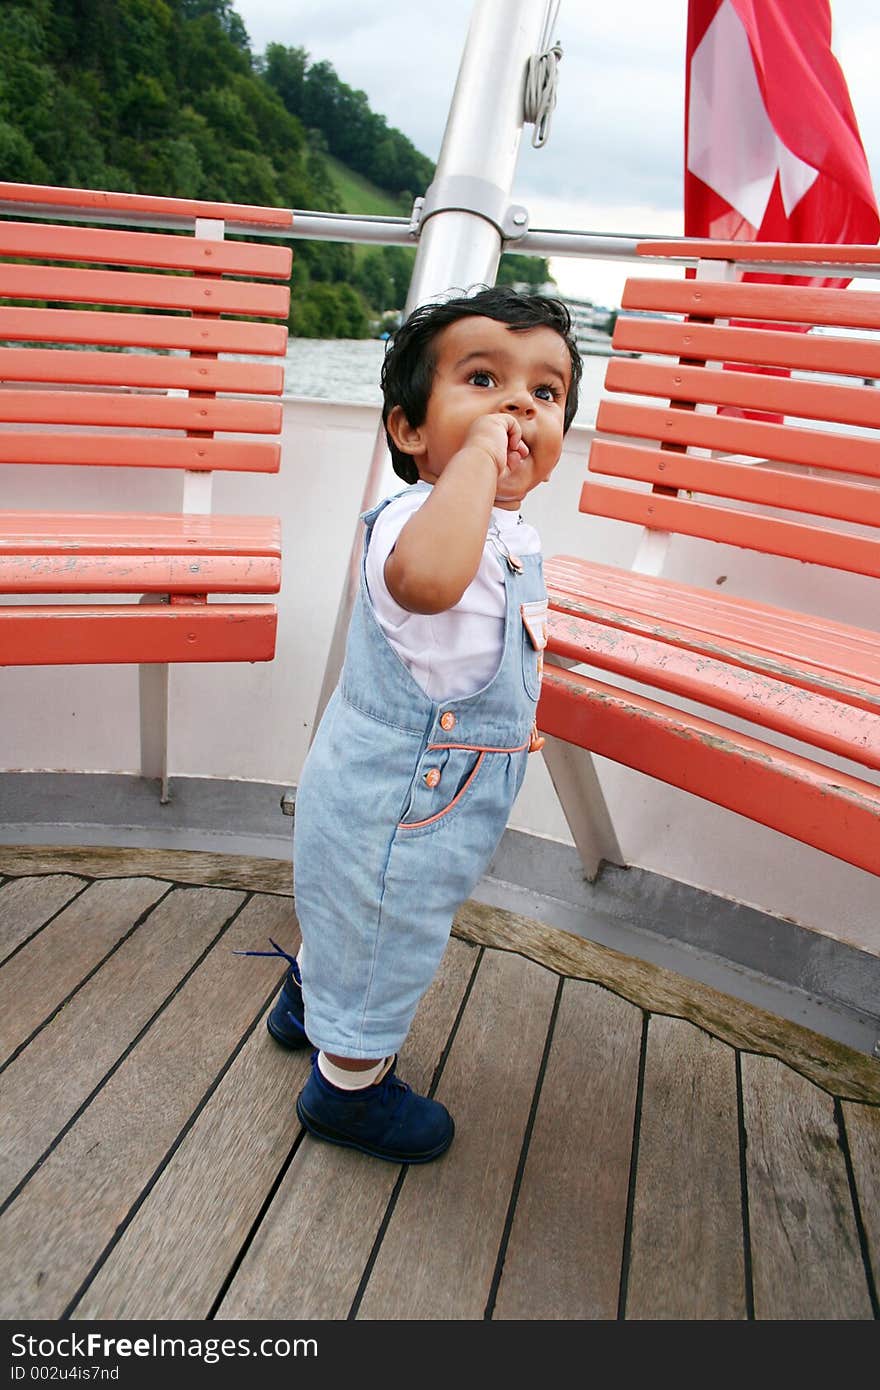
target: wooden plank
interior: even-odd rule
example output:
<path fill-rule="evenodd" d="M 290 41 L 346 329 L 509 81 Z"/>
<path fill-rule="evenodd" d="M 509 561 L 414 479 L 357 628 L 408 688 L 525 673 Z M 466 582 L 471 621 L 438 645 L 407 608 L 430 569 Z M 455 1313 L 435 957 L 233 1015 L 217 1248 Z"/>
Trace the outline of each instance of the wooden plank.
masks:
<path fill-rule="evenodd" d="M 0 220 L 0 255 L 36 259 L 49 259 L 194 271 L 201 270 L 214 274 L 235 274 L 289 280 L 292 267 L 292 249 L 267 243 L 209 240 L 192 236 L 53 224 L 21 223 Z"/>
<path fill-rule="evenodd" d="M 194 554 L 274 556 L 280 554 L 280 523 L 275 516 L 248 516 L 124 512 L 79 514 L 23 511 L 0 513 L 0 546 L 5 554 L 32 554 L 73 553 L 98 555 L 171 554 L 192 550 Z"/>
<path fill-rule="evenodd" d="M 151 436 L 146 438 L 134 436 L 29 432 L 17 431 L 0 431 L 0 464 L 70 465 L 175 468 L 201 471 L 214 470 L 275 473 L 279 471 L 281 451 L 279 444 L 266 441 L 162 437 Z"/>
<path fill-rule="evenodd" d="M 30 266 L 0 263 L 0 293 L 3 297 L 108 305 L 115 304 L 143 308 L 176 309 L 215 314 L 228 313 L 287 319 L 291 294 L 287 287 L 194 276 L 154 275 L 140 272 L 67 269 L 53 266 Z"/>
<path fill-rule="evenodd" d="M 44 923 L 64 907 L 67 902 L 86 887 L 86 880 L 50 870 L 47 876 L 29 876 L 10 880 L 4 884 L 0 893 L 0 959 L 4 959 Z"/>
<path fill-rule="evenodd" d="M 457 912 L 453 930 L 457 936 L 476 944 L 520 953 L 567 977 L 594 981 L 647 1011 L 684 1017 L 733 1046 L 778 1057 L 823 1088 L 865 1104 L 880 1104 L 880 1061 L 696 981 L 524 916 L 470 900 Z"/>
<path fill-rule="evenodd" d="M 673 444 L 718 450 L 737 455 L 751 455 L 758 459 L 809 466 L 831 471 L 880 478 L 880 442 L 875 438 L 778 424 L 680 409 L 629 403 L 607 398 L 600 403 L 595 427 L 610 434 L 627 435 Z"/>
<path fill-rule="evenodd" d="M 169 884 L 159 883 L 151 886 L 168 895 L 6 1070 L 0 1083 L 5 1111 L 10 1117 L 3 1157 L 0 1201 L 5 1201 L 78 1108 L 112 1068 L 211 941 L 225 918 L 242 902 L 241 896 L 212 889 L 168 891 Z M 127 880 L 102 885 L 123 897 Z M 68 947 L 76 960 L 76 947 Z"/>
<path fill-rule="evenodd" d="M 146 874 L 180 883 L 238 888 L 292 896 L 292 867 L 289 853 L 285 859 L 219 854 L 207 851 L 149 850 L 128 847 L 26 846 L 0 846 L 0 872 L 12 875 L 38 875 L 85 874 L 97 878 L 116 878 Z"/>
<path fill-rule="evenodd" d="M 141 916 L 167 891 L 167 885 L 145 878 L 133 878 L 117 883 L 94 883 L 13 957 L 0 972 L 0 1065 L 40 1025 L 129 932 Z"/>
<path fill-rule="evenodd" d="M 757 410 L 778 411 L 786 415 L 865 427 L 880 426 L 880 396 L 874 388 L 848 385 L 828 385 L 815 380 L 798 380 L 752 372 L 708 370 L 701 366 L 659 364 L 625 358 L 611 358 L 604 381 L 607 390 L 662 397 L 670 400 L 718 405 L 733 405 Z"/>
<path fill-rule="evenodd" d="M 624 1242 L 642 1030 L 642 1011 L 599 986 L 567 979 L 563 990 L 493 1315 L 494 1320 L 616 1320 Z"/>
<path fill-rule="evenodd" d="M 745 1258 L 741 1192 L 735 1054 L 732 1049 L 680 1019 L 652 1017 L 649 1024 L 632 1223 L 632 1238 L 625 1312 L 626 1319 L 734 1320 L 746 1318 Z"/>
<path fill-rule="evenodd" d="M 557 988 L 557 977 L 518 956 L 485 955 L 438 1086 L 437 1097 L 449 1107 L 457 1126 L 453 1145 L 439 1162 L 408 1170 L 368 1282 L 357 1316 L 363 1319 L 483 1319 L 489 1298 Z"/>
<path fill-rule="evenodd" d="M 829 264 L 842 267 L 873 266 L 880 264 L 880 248 L 872 244 L 847 244 L 732 241 L 713 239 L 688 238 L 684 239 L 641 241 L 636 246 L 636 255 L 678 257 L 790 263 Z"/>
<path fill-rule="evenodd" d="M 13 340 L 185 350 L 279 356 L 285 355 L 288 333 L 286 325 L 184 316 L 0 306 L 0 337 Z"/>
<path fill-rule="evenodd" d="M 79 665 L 86 661 L 92 664 L 241 661 L 269 661 L 275 655 L 277 632 L 277 609 L 269 604 L 196 604 L 128 605 L 0 606 L 0 666 Z"/>
<path fill-rule="evenodd" d="M 562 641 L 567 620 L 583 621 L 652 639 L 677 648 L 783 681 L 787 685 L 799 687 L 872 712 L 880 711 L 880 689 L 872 683 L 839 676 L 832 668 L 822 672 L 810 663 L 781 656 L 775 657 L 744 642 L 720 638 L 710 631 L 702 634 L 692 626 L 680 627 L 658 615 L 652 619 L 641 612 L 623 607 L 612 607 L 586 594 L 580 595 L 556 589 L 549 585 L 550 602 L 548 636 L 548 652 L 557 652 L 557 633 Z"/>
<path fill-rule="evenodd" d="M 399 1175 L 400 1167 L 305 1136 L 216 1314 L 220 1319 L 345 1319 L 348 1315 Z M 461 942 L 449 942 L 439 970 L 421 1002 L 397 1066 L 401 1076 L 423 1094 L 429 1088 L 478 957 L 474 948 Z"/>
<path fill-rule="evenodd" d="M 277 556 L 205 554 L 198 548 L 183 554 L 151 554 L 147 536 L 141 546 L 132 545 L 127 554 L 113 553 L 103 556 L 71 544 L 69 556 L 38 550 L 4 556 L 0 538 L 0 592 L 30 594 L 87 593 L 164 593 L 187 594 L 223 593 L 264 594 L 276 592 L 280 586 L 280 562 Z"/>
<path fill-rule="evenodd" d="M 714 708 L 870 767 L 880 768 L 880 707 L 874 713 L 812 691 L 807 699 L 801 686 L 741 668 L 666 642 L 565 614 L 552 614 L 549 649 L 562 656 Z"/>
<path fill-rule="evenodd" d="M 746 1156 L 755 1317 L 759 1320 L 873 1319 L 844 1159 L 835 1118 L 833 1098 L 775 1060 L 747 1055 L 742 1056 L 743 1109 L 747 1139 Z"/>
<path fill-rule="evenodd" d="M 262 1019 L 71 1314 L 74 1319 L 206 1319 L 300 1131 L 293 1102 L 310 1069 L 310 1048 L 289 1052 L 270 1039 Z M 288 929 L 281 933 L 280 942 L 295 955 L 300 935 Z M 282 961 L 275 966 L 283 980 Z"/>
<path fill-rule="evenodd" d="M 850 1152 L 859 1207 L 868 1249 L 868 1256 L 876 1290 L 880 1285 L 880 1108 L 843 1101 L 842 1106 L 846 1136 Z"/>
<path fill-rule="evenodd" d="M 828 518 L 834 518 L 868 526 L 880 526 L 880 490 L 875 486 L 814 477 L 771 467 L 758 468 L 731 460 L 710 460 L 687 454 L 596 439 L 591 449 L 590 472 L 645 482 L 655 486 L 685 490 Z"/>
<path fill-rule="evenodd" d="M 58 1319 L 115 1238 L 233 1051 L 258 1017 L 278 983 L 278 958 L 231 957 L 234 949 L 263 949 L 268 938 L 286 930 L 292 913 L 288 900 L 259 897 L 249 902 L 166 1006 L 28 1182 L 0 1221 L 0 1249 L 5 1268 L 15 1270 L 15 1280 L 0 1288 L 0 1315 L 7 1318 Z M 219 931 L 235 899 L 219 890 L 200 890 L 215 899 L 214 924 Z M 132 1008 L 135 994 L 146 984 L 143 970 L 120 1006 Z M 199 890 L 185 890 L 195 912 Z M 153 954 L 147 972 L 163 969 Z"/>
<path fill-rule="evenodd" d="M 764 364 L 782 368 L 830 372 L 875 378 L 880 376 L 880 342 L 869 339 L 856 339 L 730 326 L 718 326 L 701 323 L 624 316 L 618 316 L 611 341 L 618 350 L 669 354 L 690 359 Z"/>
<path fill-rule="evenodd" d="M 698 319 L 713 318 L 787 322 L 850 328 L 880 328 L 880 305 L 874 292 L 848 290 L 843 296 L 838 289 L 766 284 L 713 282 L 706 280 L 677 280 L 634 277 L 626 281 L 621 301 L 621 308 L 691 315 Z"/>
<path fill-rule="evenodd" d="M 673 497 L 603 484 L 587 482 L 583 485 L 579 509 L 585 513 L 610 517 L 655 529 L 708 539 L 717 542 L 878 578 L 880 574 L 880 541 L 821 527 L 767 517 L 718 505 L 696 503 Z"/>
<path fill-rule="evenodd" d="M 808 615 L 697 587 L 561 554 L 547 559 L 546 570 L 549 588 L 576 595 L 588 595 L 605 604 L 638 613 L 652 621 L 664 622 L 724 641 L 748 644 L 756 650 L 774 658 L 809 663 L 817 672 L 826 671 L 874 685 L 880 694 L 880 633 L 814 615 Z"/>
<path fill-rule="evenodd" d="M 129 212 L 136 216 L 154 214 L 179 217 L 188 220 L 202 218 L 249 223 L 280 228 L 290 227 L 293 221 L 292 212 L 283 208 L 192 200 L 150 195 L 10 182 L 0 182 L 0 201 L 31 206 L 79 208 L 97 211 Z"/>
<path fill-rule="evenodd" d="M 280 364 L 221 361 L 204 357 L 163 356 L 155 353 L 105 352 L 66 349 L 14 348 L 0 348 L 0 383 L 19 382 L 66 383 L 88 385 L 232 392 L 281 395 L 283 389 L 284 367 Z"/>
<path fill-rule="evenodd" d="M 880 787 L 684 711 L 549 664 L 545 668 L 537 719 L 537 729 L 574 743 L 752 819 L 874 874 L 880 874 Z"/>
<path fill-rule="evenodd" d="M 124 429 L 141 428 L 279 434 L 282 422 L 281 403 L 224 398 L 174 397 L 148 393 L 20 390 L 0 390 L 0 421 L 8 423 L 74 425 L 94 425 Z"/>

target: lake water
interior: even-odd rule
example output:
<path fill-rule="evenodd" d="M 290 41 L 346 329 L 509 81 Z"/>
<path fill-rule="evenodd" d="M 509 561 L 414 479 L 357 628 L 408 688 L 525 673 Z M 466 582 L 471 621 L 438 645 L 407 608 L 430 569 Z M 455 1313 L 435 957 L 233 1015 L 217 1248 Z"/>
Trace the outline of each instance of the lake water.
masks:
<path fill-rule="evenodd" d="M 285 394 L 310 398 L 330 399 L 369 405 L 382 404 L 378 382 L 386 344 L 378 339 L 348 340 L 342 339 L 330 340 L 291 338 L 288 344 L 285 375 Z M 575 423 L 593 426 L 608 359 L 604 356 L 585 355 L 579 407 Z"/>

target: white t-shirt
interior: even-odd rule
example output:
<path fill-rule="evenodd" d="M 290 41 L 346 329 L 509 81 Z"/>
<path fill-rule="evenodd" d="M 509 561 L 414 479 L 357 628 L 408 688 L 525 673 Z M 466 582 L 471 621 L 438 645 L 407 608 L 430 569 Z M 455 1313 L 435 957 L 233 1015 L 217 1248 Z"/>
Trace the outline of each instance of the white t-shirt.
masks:
<path fill-rule="evenodd" d="M 439 701 L 465 697 L 482 688 L 493 677 L 502 657 L 506 604 L 503 571 L 503 547 L 517 557 L 540 551 L 539 533 L 516 513 L 493 507 L 486 543 L 478 572 L 456 605 L 438 614 L 415 614 L 403 608 L 391 597 L 384 579 L 385 563 L 404 525 L 426 500 L 432 485 L 420 481 L 387 505 L 374 523 L 366 560 L 366 577 L 369 594 L 381 629 L 418 684 L 432 700 Z"/>

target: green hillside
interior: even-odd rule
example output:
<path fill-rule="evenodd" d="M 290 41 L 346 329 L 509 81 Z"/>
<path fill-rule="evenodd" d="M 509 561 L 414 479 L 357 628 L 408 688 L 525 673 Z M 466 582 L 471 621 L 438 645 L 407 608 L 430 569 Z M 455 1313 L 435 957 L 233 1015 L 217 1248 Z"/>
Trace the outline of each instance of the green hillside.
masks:
<path fill-rule="evenodd" d="M 357 173 L 332 156 L 326 155 L 325 159 L 333 183 L 338 193 L 344 212 L 368 215 L 409 216 L 413 201 L 406 196 L 391 194 Z"/>
<path fill-rule="evenodd" d="M 314 60 L 302 49 L 269 44 L 264 55 L 254 55 L 245 26 L 230 0 L 0 0 L 0 180 L 331 211 L 406 215 L 433 178 L 434 164 L 368 105 L 365 94 L 346 86 L 329 63 Z M 296 246 L 290 330 L 304 336 L 363 337 L 377 331 L 383 313 L 402 309 L 415 251 L 402 247 L 362 247 L 302 240 Z M 529 261 L 530 268 L 544 278 L 546 263 Z"/>

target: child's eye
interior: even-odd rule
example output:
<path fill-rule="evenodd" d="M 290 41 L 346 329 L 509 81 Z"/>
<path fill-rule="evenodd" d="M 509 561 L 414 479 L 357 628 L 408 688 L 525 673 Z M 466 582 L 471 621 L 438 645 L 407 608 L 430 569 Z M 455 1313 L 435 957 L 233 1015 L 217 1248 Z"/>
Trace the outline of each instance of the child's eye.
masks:
<path fill-rule="evenodd" d="M 550 385 L 543 385 L 537 387 L 534 394 L 540 399 L 544 400 L 553 401 L 558 400 L 561 394 L 558 388 Z"/>
<path fill-rule="evenodd" d="M 493 378 L 488 371 L 479 370 L 472 373 L 469 378 L 469 382 L 475 385 L 483 387 L 488 387 L 494 384 Z"/>

